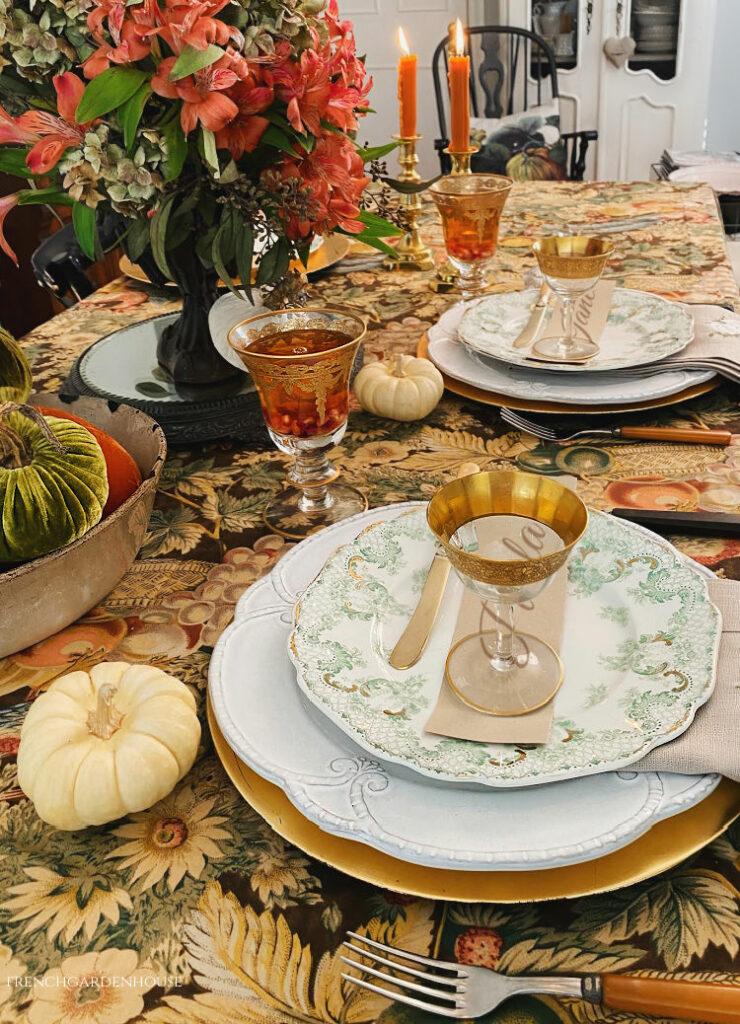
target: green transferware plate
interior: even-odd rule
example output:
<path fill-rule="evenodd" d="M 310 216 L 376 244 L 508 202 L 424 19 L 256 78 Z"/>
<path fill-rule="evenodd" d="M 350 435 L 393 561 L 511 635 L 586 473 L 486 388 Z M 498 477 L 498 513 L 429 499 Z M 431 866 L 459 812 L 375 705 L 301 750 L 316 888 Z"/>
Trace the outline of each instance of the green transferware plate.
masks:
<path fill-rule="evenodd" d="M 440 780 L 479 783 L 496 787 L 532 785 L 624 768 L 685 730 L 713 691 L 722 617 L 708 597 L 705 577 L 668 543 L 638 527 L 599 512 L 591 512 L 587 530 L 569 562 L 567 597 L 561 653 L 566 679 L 555 700 L 554 724 L 547 744 L 531 747 L 473 742 L 424 733 L 424 725 L 437 701 L 463 586 L 453 574 L 438 620 L 422 658 L 409 671 L 392 670 L 387 659 L 414 608 L 436 548 L 422 507 L 368 529 L 333 555 L 300 600 L 290 646 L 299 684 L 310 701 L 370 754 Z"/>
<path fill-rule="evenodd" d="M 469 348 L 482 355 L 512 364 L 556 372 L 594 373 L 648 364 L 664 359 L 684 349 L 694 337 L 694 324 L 692 316 L 678 304 L 651 293 L 628 289 L 615 289 L 605 329 L 598 339 L 599 353 L 581 365 L 558 363 L 534 363 L 530 361 L 531 348 L 514 348 L 514 341 L 526 325 L 539 295 L 538 288 L 529 288 L 522 291 L 491 295 L 483 299 L 465 312 L 459 325 L 459 337 Z"/>

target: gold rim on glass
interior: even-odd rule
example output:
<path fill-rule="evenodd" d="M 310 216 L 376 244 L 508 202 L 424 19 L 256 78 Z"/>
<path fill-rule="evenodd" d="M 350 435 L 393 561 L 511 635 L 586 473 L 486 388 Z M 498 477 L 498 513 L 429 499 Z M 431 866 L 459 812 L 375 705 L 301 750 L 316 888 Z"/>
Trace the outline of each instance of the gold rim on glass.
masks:
<path fill-rule="evenodd" d="M 427 522 L 435 537 L 443 547 L 451 564 L 470 577 L 488 582 L 496 582 L 505 577 L 507 586 L 523 585 L 547 578 L 552 575 L 565 563 L 573 548 L 582 537 L 588 522 L 588 513 L 585 505 L 574 491 L 550 477 L 513 470 L 497 470 L 473 474 L 449 482 L 434 494 L 427 507 Z M 509 560 L 494 560 L 462 549 L 452 544 L 451 539 L 457 530 L 473 520 L 496 514 L 514 515 L 544 523 L 557 533 L 564 546 L 549 554 Z"/>
<path fill-rule="evenodd" d="M 349 341 L 324 351 L 303 355 L 254 353 L 258 358 L 279 363 L 284 360 L 299 359 L 308 361 L 318 357 L 326 357 L 327 353 L 337 354 L 363 340 L 367 330 L 367 320 L 355 312 L 349 312 L 340 308 L 328 306 L 306 306 L 265 312 L 251 316 L 234 325 L 226 335 L 229 346 L 240 355 L 248 352 L 252 339 L 245 344 L 237 342 L 233 337 L 235 331 L 257 325 L 262 321 L 266 325 L 270 320 L 302 314 L 310 314 L 337 317 L 353 322 L 361 328 Z M 274 333 L 282 333 L 285 328 L 277 328 Z"/>
<path fill-rule="evenodd" d="M 484 172 L 461 176 L 446 176 L 434 182 L 429 188 L 430 193 L 435 196 L 458 201 L 468 199 L 474 202 L 484 196 L 498 195 L 502 192 L 510 190 L 514 180 L 504 175 L 498 175 Z"/>
<path fill-rule="evenodd" d="M 550 277 L 572 280 L 600 277 L 605 263 L 614 250 L 613 243 L 605 239 L 589 236 L 548 236 L 534 242 L 532 249 L 543 274 Z"/>

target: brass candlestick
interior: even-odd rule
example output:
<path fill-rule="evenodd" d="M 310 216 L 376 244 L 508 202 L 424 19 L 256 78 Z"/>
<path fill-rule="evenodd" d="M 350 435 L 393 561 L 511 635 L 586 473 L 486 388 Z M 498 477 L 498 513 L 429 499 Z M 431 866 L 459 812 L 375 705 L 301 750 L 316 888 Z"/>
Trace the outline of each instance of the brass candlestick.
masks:
<path fill-rule="evenodd" d="M 473 146 L 463 151 L 453 151 L 449 146 L 443 151 L 451 157 L 452 164 L 451 176 L 467 175 L 471 173 L 471 159 L 473 154 L 479 151 L 479 146 Z"/>
<path fill-rule="evenodd" d="M 422 241 L 418 227 L 418 220 L 422 205 L 419 193 L 401 194 L 401 203 L 407 227 L 406 233 L 401 241 L 394 247 L 397 253 L 395 257 L 387 256 L 382 265 L 388 269 L 403 269 L 426 270 L 433 269 L 435 265 L 431 251 Z M 421 139 L 420 135 L 406 137 L 395 135 L 394 138 L 400 142 L 399 163 L 402 170 L 398 180 L 402 182 L 415 183 L 422 180 L 416 168 L 418 163 L 417 142 Z"/>

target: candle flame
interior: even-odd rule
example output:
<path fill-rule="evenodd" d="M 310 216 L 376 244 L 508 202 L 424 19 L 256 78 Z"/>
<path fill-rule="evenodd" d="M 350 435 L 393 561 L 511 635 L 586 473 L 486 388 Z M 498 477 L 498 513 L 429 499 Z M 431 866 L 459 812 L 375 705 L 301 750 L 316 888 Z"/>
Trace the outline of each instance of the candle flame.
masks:
<path fill-rule="evenodd" d="M 463 56 L 465 51 L 465 41 L 462 23 L 458 16 L 455 23 L 455 52 L 456 56 Z"/>
<path fill-rule="evenodd" d="M 409 56 L 410 54 L 410 50 L 403 28 L 399 26 L 397 36 L 398 34 L 398 44 L 401 50 L 404 55 Z"/>

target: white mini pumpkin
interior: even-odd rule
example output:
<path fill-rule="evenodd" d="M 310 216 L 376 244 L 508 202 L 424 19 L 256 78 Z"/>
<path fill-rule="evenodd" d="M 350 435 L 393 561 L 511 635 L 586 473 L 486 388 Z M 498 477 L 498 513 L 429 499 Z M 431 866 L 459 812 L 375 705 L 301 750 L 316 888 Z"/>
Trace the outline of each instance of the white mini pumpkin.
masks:
<path fill-rule="evenodd" d="M 59 829 L 74 830 L 104 823 L 147 808 L 166 796 L 194 764 L 201 733 L 194 696 L 182 682 L 155 667 L 118 662 L 97 664 L 89 673 L 77 670 L 58 679 L 32 703 L 22 727 L 17 760 L 19 786 L 32 801 L 40 818 Z"/>
<path fill-rule="evenodd" d="M 406 355 L 396 355 L 389 361 L 377 361 L 362 367 L 354 382 L 355 394 L 363 409 L 377 415 L 400 421 L 410 421 L 423 418 L 435 408 L 443 394 L 444 386 L 442 375 L 429 360 Z"/>

